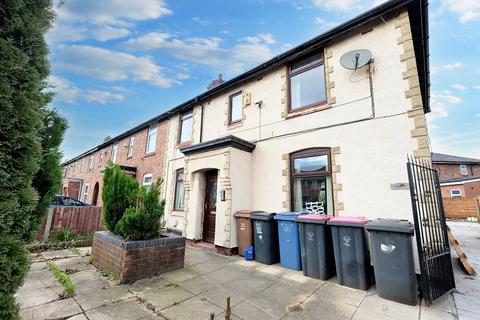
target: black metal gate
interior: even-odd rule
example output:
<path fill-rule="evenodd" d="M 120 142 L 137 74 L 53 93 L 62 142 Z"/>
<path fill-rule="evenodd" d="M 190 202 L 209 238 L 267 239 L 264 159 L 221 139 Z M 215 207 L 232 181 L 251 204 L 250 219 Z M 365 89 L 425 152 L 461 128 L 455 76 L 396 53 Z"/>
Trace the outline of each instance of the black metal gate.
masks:
<path fill-rule="evenodd" d="M 409 158 L 407 165 L 414 221 L 421 274 L 421 285 L 423 296 L 427 305 L 455 289 L 455 285 L 452 267 L 451 257 L 444 211 L 441 195 L 439 179 L 437 171 L 432 168 L 430 162 Z"/>

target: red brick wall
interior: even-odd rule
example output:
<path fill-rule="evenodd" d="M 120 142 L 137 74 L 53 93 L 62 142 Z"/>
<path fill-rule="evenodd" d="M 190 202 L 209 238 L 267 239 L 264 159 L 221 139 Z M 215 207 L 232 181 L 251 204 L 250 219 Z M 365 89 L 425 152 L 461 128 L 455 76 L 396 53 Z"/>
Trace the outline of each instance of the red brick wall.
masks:
<path fill-rule="evenodd" d="M 104 230 L 102 220 L 102 207 L 62 207 L 53 207 L 53 212 L 50 233 L 54 232 L 55 230 L 67 228 L 72 230 L 79 235 L 93 234 L 95 231 Z M 35 238 L 38 240 L 42 239 L 45 231 L 47 220 L 47 216 L 39 229 Z"/>
<path fill-rule="evenodd" d="M 478 217 L 478 209 L 480 198 L 443 198 L 443 204 L 446 217 L 452 219 L 465 219 L 469 217 Z"/>
<path fill-rule="evenodd" d="M 458 164 L 434 164 L 434 168 L 439 172 L 440 181 L 441 180 L 456 178 L 462 178 L 472 176 L 480 176 L 480 165 L 466 165 L 467 167 L 467 175 L 461 175 L 460 170 L 460 165 Z"/>
<path fill-rule="evenodd" d="M 459 184 L 455 185 L 441 186 L 442 199 L 443 198 L 451 198 L 451 190 L 453 189 L 457 189 L 461 191 L 462 197 L 465 197 L 465 192 L 463 184 Z"/>
<path fill-rule="evenodd" d="M 469 198 L 470 197 L 475 197 L 480 196 L 480 181 L 476 181 L 478 182 L 465 182 L 464 187 L 465 197 Z"/>
<path fill-rule="evenodd" d="M 128 282 L 161 274 L 167 272 L 183 268 L 184 267 L 185 245 L 185 238 L 177 235 L 172 235 L 167 238 L 160 238 L 143 241 L 134 241 L 128 242 L 119 237 L 107 232 L 99 232 L 94 235 L 92 247 L 93 262 L 96 267 L 102 270 L 114 272 L 118 275 L 122 283 Z"/>
<path fill-rule="evenodd" d="M 154 154 L 145 155 L 148 128 L 132 134 L 135 137 L 132 157 L 127 158 L 130 135 L 118 141 L 118 145 L 116 161 L 117 164 L 135 167 L 137 167 L 136 178 L 141 185 L 144 174 L 152 173 L 154 181 L 159 177 L 163 177 L 163 173 L 165 161 L 165 156 L 167 145 L 167 140 L 169 125 L 169 121 L 163 121 L 158 123 L 157 132 L 156 149 Z M 102 201 L 103 171 L 106 165 L 111 158 L 112 146 L 115 141 L 112 140 L 112 143 L 103 149 L 93 153 L 93 169 L 88 172 L 88 163 L 90 154 L 68 165 L 67 173 L 64 178 L 75 178 L 84 180 L 82 185 L 89 184 L 89 190 L 88 195 L 85 201 L 88 203 L 92 203 L 95 184 L 99 183 L 99 191 L 98 195 L 97 206 L 102 206 Z M 104 152 L 102 162 L 99 162 L 101 152 Z M 80 161 L 84 161 L 81 166 Z"/>

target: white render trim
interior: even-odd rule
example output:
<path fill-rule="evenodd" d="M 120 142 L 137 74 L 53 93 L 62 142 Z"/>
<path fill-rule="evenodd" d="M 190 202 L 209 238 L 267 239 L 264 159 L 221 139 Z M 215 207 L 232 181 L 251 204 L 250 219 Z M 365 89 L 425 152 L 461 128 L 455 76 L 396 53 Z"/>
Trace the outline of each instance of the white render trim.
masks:
<path fill-rule="evenodd" d="M 444 183 L 440 183 L 440 186 L 447 186 L 458 185 L 462 185 L 473 182 L 480 182 L 480 178 L 476 179 L 474 179 L 462 181 L 452 182 Z"/>

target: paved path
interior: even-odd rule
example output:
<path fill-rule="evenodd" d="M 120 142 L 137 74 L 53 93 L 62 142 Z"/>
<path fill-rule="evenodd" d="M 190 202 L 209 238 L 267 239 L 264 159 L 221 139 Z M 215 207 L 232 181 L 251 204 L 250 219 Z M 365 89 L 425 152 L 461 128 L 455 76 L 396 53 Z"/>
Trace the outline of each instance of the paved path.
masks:
<path fill-rule="evenodd" d="M 468 276 L 458 262 L 458 257 L 453 249 L 452 251 L 453 264 L 456 286 L 456 291 L 454 295 L 455 304 L 458 311 L 458 316 L 460 320 L 480 319 L 480 276 Z M 480 224 L 472 222 L 458 222 L 448 221 L 447 223 L 460 246 L 467 256 L 470 263 L 478 274 L 480 272 Z"/>
<path fill-rule="evenodd" d="M 233 319 L 255 320 L 284 319 L 346 319 L 367 320 L 456 319 L 454 305 L 449 296 L 430 308 L 422 306 L 409 306 L 385 300 L 377 296 L 373 287 L 367 292 L 348 288 L 337 285 L 334 278 L 328 281 L 322 281 L 305 277 L 301 273 L 285 269 L 278 265 L 268 266 L 255 262 L 247 262 L 238 257 L 226 257 L 192 248 L 187 248 L 184 269 L 172 272 L 126 285 L 116 285 L 101 275 L 93 266 L 88 264 L 86 254 L 90 248 L 82 248 L 80 254 L 75 254 L 68 250 L 47 252 L 34 257 L 34 262 L 24 285 L 17 294 L 16 298 L 21 308 L 21 315 L 24 320 L 49 319 L 95 320 L 100 319 L 126 320 L 131 319 L 170 319 L 207 320 L 211 312 L 215 313 L 217 319 L 224 319 L 223 312 L 227 296 L 231 296 Z M 63 289 L 45 266 L 48 258 L 61 268 L 71 273 L 71 277 L 77 286 L 76 294 L 73 298 L 63 299 L 58 298 Z"/>

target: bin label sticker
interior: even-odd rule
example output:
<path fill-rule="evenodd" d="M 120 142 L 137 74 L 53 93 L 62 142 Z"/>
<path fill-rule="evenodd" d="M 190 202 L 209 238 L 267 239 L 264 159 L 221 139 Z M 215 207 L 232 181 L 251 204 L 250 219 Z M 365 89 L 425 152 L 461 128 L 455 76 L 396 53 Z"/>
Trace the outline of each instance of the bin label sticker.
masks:
<path fill-rule="evenodd" d="M 386 254 L 390 254 L 395 250 L 396 246 L 391 244 L 385 244 L 381 243 L 381 251 Z"/>
<path fill-rule="evenodd" d="M 293 227 L 293 223 L 281 223 L 282 228 L 283 232 L 292 232 Z"/>
<path fill-rule="evenodd" d="M 307 232 L 307 238 L 309 241 L 313 241 L 314 239 L 314 233 L 312 232 Z"/>
<path fill-rule="evenodd" d="M 257 234 L 259 240 L 263 240 L 262 224 L 260 223 L 255 223 L 256 234 Z"/>
<path fill-rule="evenodd" d="M 351 245 L 351 237 L 349 236 L 344 236 L 343 239 L 343 245 L 347 247 L 350 247 Z"/>
<path fill-rule="evenodd" d="M 245 222 L 241 222 L 240 225 L 240 230 L 245 231 L 246 230 L 246 226 Z"/>

